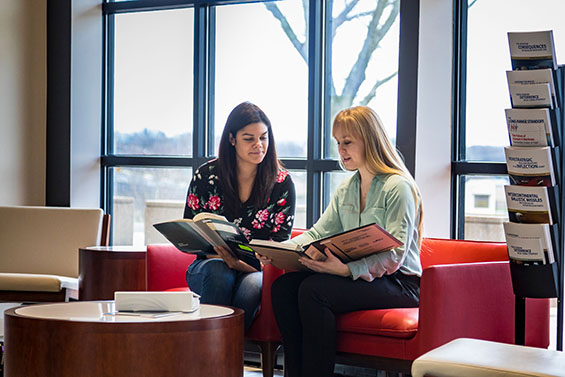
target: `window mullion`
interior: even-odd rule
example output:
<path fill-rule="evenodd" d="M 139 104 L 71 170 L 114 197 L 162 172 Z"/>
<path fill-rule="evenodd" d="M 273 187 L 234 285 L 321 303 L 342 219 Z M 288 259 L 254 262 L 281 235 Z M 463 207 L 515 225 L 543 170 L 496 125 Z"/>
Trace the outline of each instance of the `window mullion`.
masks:
<path fill-rule="evenodd" d="M 323 32 L 323 10 L 322 3 L 317 0 L 310 0 L 309 5 L 308 48 L 308 96 L 309 100 L 308 107 L 308 138 L 307 161 L 307 212 L 306 223 L 309 228 L 318 219 L 321 213 L 321 202 L 320 198 L 321 188 L 321 173 L 314 170 L 314 164 L 316 160 L 321 158 L 322 132 L 322 116 L 323 74 L 322 70 L 323 62 L 323 46 L 322 42 Z"/>

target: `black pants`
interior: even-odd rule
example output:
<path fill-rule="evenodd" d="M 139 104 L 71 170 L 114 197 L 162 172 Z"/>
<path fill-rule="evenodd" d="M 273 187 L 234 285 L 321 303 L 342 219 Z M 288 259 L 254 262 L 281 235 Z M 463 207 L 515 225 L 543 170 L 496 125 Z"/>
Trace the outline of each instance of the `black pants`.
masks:
<path fill-rule="evenodd" d="M 285 365 L 289 377 L 326 377 L 333 376 L 336 350 L 336 315 L 357 310 L 380 309 L 402 307 L 417 307 L 419 303 L 419 277 L 405 275 L 399 272 L 376 279 L 370 282 L 326 274 L 301 271 L 284 274 L 273 283 L 271 293 L 275 317 L 282 335 L 285 357 Z"/>

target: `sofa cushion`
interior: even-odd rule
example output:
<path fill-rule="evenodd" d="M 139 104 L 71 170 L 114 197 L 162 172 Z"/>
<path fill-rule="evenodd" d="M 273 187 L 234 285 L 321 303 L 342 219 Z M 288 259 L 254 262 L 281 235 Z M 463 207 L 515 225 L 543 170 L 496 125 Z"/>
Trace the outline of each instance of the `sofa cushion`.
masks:
<path fill-rule="evenodd" d="M 0 274 L 0 290 L 7 291 L 55 292 L 59 292 L 63 289 L 66 288 L 74 290 L 78 290 L 78 279 L 67 277 L 54 275 L 40 274 L 1 273 Z"/>
<path fill-rule="evenodd" d="M 367 310 L 351 312 L 338 316 L 337 323 L 337 328 L 339 332 L 345 332 L 376 335 L 398 338 L 411 338 L 416 335 L 418 328 L 418 308 L 398 308 L 394 309 Z"/>

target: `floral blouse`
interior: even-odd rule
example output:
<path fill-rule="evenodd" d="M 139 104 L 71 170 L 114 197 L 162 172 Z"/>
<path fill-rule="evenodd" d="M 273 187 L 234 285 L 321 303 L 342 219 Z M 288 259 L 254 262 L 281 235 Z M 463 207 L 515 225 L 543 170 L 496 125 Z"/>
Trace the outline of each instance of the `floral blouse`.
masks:
<path fill-rule="evenodd" d="M 184 218 L 192 218 L 200 212 L 210 212 L 225 216 L 228 220 L 237 224 L 248 239 L 259 239 L 281 241 L 289 239 L 294 219 L 295 203 L 295 188 L 289 172 L 285 170 L 280 170 L 266 206 L 262 208 L 256 208 L 246 203 L 242 204 L 236 213 L 228 213 L 224 205 L 224 197 L 219 178 L 215 173 L 217 169 L 217 160 L 212 160 L 199 167 L 195 172 L 188 191 L 184 214 Z"/>

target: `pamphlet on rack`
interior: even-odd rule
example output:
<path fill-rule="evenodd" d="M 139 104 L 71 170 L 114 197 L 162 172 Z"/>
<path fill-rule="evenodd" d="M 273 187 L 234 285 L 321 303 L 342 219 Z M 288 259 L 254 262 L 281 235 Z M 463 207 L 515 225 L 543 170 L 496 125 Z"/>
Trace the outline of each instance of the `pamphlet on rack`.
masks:
<path fill-rule="evenodd" d="M 545 84 L 549 84 L 550 92 L 552 100 L 552 107 L 557 107 L 557 100 L 554 82 L 553 71 L 552 69 L 537 69 L 535 70 L 514 70 L 506 72 L 507 76 L 508 85 L 526 85 Z"/>
<path fill-rule="evenodd" d="M 549 84 L 547 83 L 539 83 L 541 84 L 518 85 L 509 85 L 509 90 L 513 109 L 514 108 L 537 108 L 544 107 L 553 109 L 553 101 Z"/>
<path fill-rule="evenodd" d="M 511 184 L 515 185 L 538 186 L 555 186 L 557 181 L 553 164 L 553 159 L 550 147 L 505 147 L 505 153 L 507 169 Z"/>
<path fill-rule="evenodd" d="M 556 145 L 553 133 L 549 109 L 545 108 L 523 109 L 515 108 L 517 109 L 505 109 L 507 125 L 511 146 L 518 147 L 541 147 L 548 146 L 552 147 Z"/>
<path fill-rule="evenodd" d="M 551 229 L 550 225 L 545 223 L 541 224 L 524 224 L 509 222 L 503 223 L 506 240 L 508 245 L 509 257 L 514 260 L 520 261 L 524 263 L 544 264 L 549 263 L 553 263 L 555 259 L 551 234 Z"/>
<path fill-rule="evenodd" d="M 555 198 L 551 199 L 549 194 L 548 187 L 523 186 L 511 185 L 504 185 L 508 214 L 510 221 L 518 223 L 544 223 L 553 224 L 556 220 L 557 209 L 555 203 Z"/>
<path fill-rule="evenodd" d="M 538 69 L 545 68 L 556 69 L 557 65 L 553 34 L 552 30 L 546 31 L 514 32 L 508 32 L 508 38 L 512 68 L 513 70 L 524 69 Z"/>

